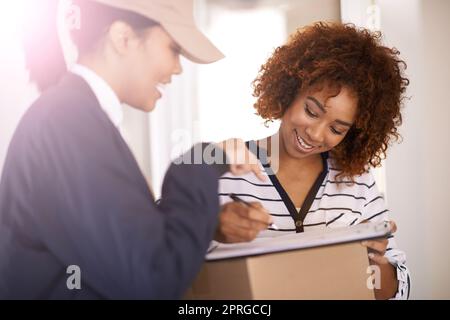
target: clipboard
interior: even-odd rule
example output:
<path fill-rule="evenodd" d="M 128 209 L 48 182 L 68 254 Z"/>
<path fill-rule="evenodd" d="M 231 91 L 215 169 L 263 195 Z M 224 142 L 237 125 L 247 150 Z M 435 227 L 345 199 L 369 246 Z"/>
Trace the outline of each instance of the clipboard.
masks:
<path fill-rule="evenodd" d="M 206 260 L 210 261 L 260 255 L 272 253 L 325 246 L 387 237 L 391 234 L 391 224 L 387 221 L 378 223 L 363 223 L 353 226 L 338 228 L 327 228 L 327 229 L 286 235 L 275 237 L 258 238 L 248 243 L 226 244 L 218 243 L 207 252 Z"/>

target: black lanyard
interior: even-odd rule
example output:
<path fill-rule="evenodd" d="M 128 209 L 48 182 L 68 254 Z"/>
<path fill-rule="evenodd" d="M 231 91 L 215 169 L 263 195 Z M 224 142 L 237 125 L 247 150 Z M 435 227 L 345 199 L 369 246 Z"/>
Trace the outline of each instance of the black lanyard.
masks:
<path fill-rule="evenodd" d="M 267 151 L 257 145 L 255 141 L 246 142 L 250 150 L 256 150 L 258 159 L 260 160 L 272 183 L 280 195 L 290 214 L 294 221 L 296 232 L 299 233 L 304 232 L 304 221 L 319 190 L 328 173 L 328 152 L 326 152 L 321 154 L 323 166 L 323 170 L 318 177 L 309 191 L 299 212 L 297 210 L 294 204 L 274 173 L 267 158 Z"/>

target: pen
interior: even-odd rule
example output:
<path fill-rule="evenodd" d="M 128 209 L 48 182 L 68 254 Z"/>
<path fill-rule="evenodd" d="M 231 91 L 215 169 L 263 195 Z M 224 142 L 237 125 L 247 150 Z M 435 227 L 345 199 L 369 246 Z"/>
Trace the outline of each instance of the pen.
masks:
<path fill-rule="evenodd" d="M 233 201 L 240 202 L 250 207 L 252 207 L 252 205 L 248 202 L 240 198 L 236 195 L 233 193 L 229 194 L 229 196 Z M 268 225 L 272 228 L 275 230 L 279 230 L 279 228 L 273 223 L 272 223 Z"/>

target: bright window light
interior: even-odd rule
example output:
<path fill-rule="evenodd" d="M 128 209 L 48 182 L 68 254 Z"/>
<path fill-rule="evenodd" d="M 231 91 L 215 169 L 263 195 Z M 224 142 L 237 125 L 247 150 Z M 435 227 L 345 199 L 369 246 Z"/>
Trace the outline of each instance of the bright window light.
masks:
<path fill-rule="evenodd" d="M 8 46 L 13 42 L 17 41 L 21 34 L 21 25 L 24 19 L 25 15 L 25 6 L 24 0 L 16 0 L 12 1 L 0 1 L 0 36 L 2 40 L 3 45 Z M 2 50 L 6 49 L 3 46 Z"/>
<path fill-rule="evenodd" d="M 284 43 L 286 39 L 286 28 L 285 13 L 279 9 L 266 7 L 249 10 L 230 10 L 223 8 L 211 11 L 210 26 L 208 33 L 217 45 L 226 55 L 225 59 L 217 63 L 199 68 L 198 103 L 199 103 L 200 133 L 202 141 L 220 141 L 232 137 L 238 137 L 244 140 L 262 138 L 272 134 L 278 130 L 279 123 L 272 124 L 269 129 L 264 126 L 264 121 L 255 114 L 252 82 L 256 77 L 261 66 L 273 52 L 276 47 Z"/>

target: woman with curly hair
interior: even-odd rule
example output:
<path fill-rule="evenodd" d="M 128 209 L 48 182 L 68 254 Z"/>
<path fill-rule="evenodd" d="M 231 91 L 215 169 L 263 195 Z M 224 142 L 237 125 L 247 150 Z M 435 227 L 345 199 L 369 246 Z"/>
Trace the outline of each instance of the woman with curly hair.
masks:
<path fill-rule="evenodd" d="M 220 190 L 221 200 L 224 206 L 214 240 L 221 242 L 234 242 L 249 241 L 257 237 L 284 235 L 290 232 L 306 232 L 328 227 L 332 228 L 349 226 L 364 222 L 389 221 L 388 212 L 383 196 L 378 190 L 370 168 L 379 166 L 391 141 L 400 138 L 397 130 L 402 120 L 400 111 L 406 88 L 409 82 L 404 75 L 405 64 L 399 57 L 399 51 L 381 45 L 381 34 L 358 28 L 352 25 L 317 23 L 295 32 L 288 43 L 276 49 L 273 55 L 262 68 L 254 83 L 255 107 L 259 115 L 268 121 L 281 120 L 281 125 L 277 135 L 249 144 L 257 147 L 259 159 L 271 181 L 263 185 L 250 175 L 238 178 L 227 174 L 221 177 Z M 405 254 L 396 248 L 394 237 L 362 243 L 368 247 L 370 262 L 379 266 L 381 271 L 381 288 L 375 290 L 376 299 L 407 298 L 409 293 L 409 275 L 405 263 Z M 247 216 L 225 209 L 229 204 L 231 192 L 256 205 L 263 206 L 270 214 L 278 228 L 267 228 L 259 216 Z M 395 231 L 395 223 L 391 222 Z"/>

